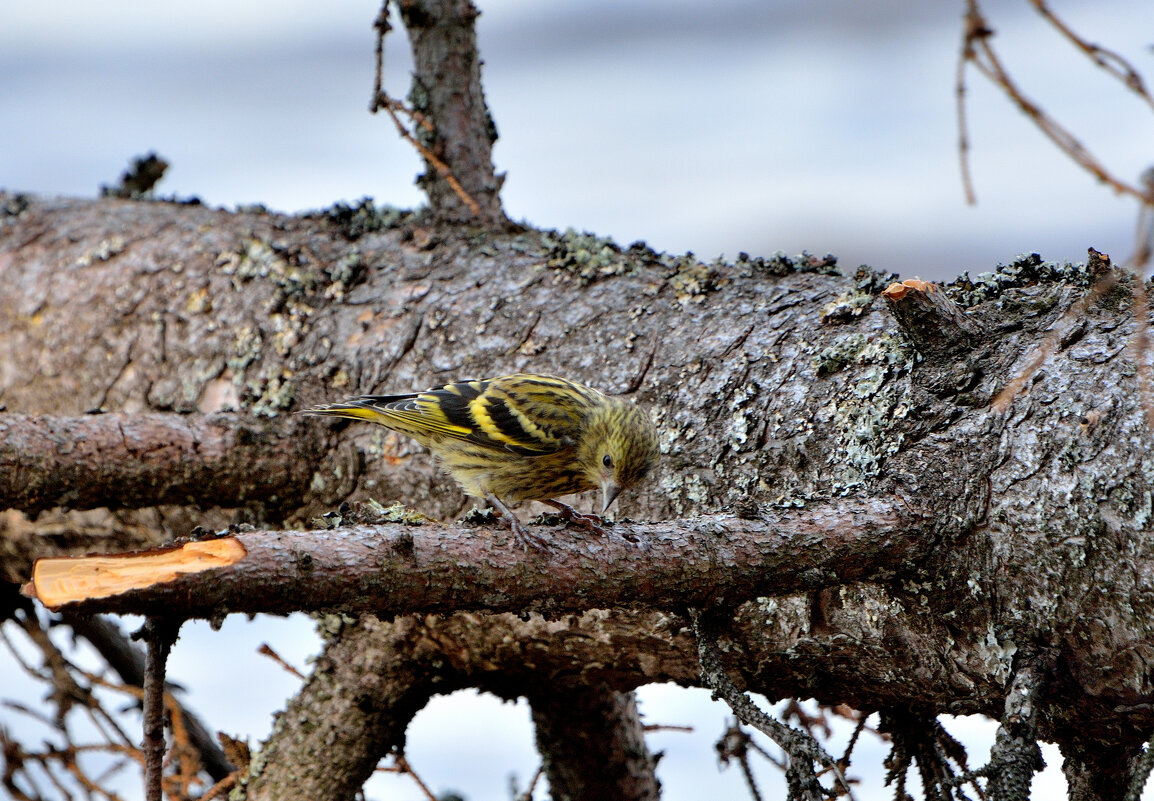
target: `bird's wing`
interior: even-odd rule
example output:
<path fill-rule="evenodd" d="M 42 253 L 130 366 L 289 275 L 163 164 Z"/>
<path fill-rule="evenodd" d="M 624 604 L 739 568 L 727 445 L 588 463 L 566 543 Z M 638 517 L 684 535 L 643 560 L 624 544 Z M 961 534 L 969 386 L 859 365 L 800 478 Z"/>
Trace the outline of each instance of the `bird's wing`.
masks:
<path fill-rule="evenodd" d="M 569 446 L 575 441 L 584 407 L 584 395 L 575 394 L 571 382 L 541 376 L 515 375 L 496 379 L 461 381 L 420 393 L 384 396 L 364 396 L 342 404 L 326 407 L 327 413 L 373 421 L 418 437 L 439 436 L 463 439 L 486 447 L 528 455 L 552 453 Z"/>

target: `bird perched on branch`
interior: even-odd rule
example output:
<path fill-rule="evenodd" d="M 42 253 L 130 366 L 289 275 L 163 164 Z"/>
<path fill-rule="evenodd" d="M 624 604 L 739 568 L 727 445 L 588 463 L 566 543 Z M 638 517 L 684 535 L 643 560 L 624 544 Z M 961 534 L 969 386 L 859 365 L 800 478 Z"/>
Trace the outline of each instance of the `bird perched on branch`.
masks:
<path fill-rule="evenodd" d="M 520 544 L 545 549 L 545 539 L 530 534 L 507 506 L 507 502 L 537 500 L 558 508 L 564 518 L 604 534 L 599 516 L 581 514 L 555 497 L 600 488 L 604 514 L 620 492 L 637 484 L 654 468 L 659 456 L 657 431 L 644 411 L 630 402 L 565 379 L 546 375 L 516 374 L 489 379 L 460 381 L 419 393 L 361 397 L 305 411 L 310 414 L 366 420 L 409 435 L 428 448 L 468 495 L 486 500 L 503 515 Z"/>

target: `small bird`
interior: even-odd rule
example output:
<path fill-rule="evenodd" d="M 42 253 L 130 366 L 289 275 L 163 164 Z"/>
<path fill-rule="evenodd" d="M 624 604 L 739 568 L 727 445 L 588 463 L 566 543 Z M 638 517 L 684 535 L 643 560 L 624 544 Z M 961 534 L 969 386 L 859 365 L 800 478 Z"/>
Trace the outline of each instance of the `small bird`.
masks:
<path fill-rule="evenodd" d="M 604 513 L 622 491 L 639 483 L 655 467 L 660 453 L 657 431 L 645 412 L 633 404 L 572 381 L 548 375 L 516 374 L 488 379 L 459 381 L 418 393 L 362 397 L 310 409 L 304 413 L 371 421 L 410 436 L 429 449 L 468 496 L 485 499 L 500 512 L 521 544 L 545 550 L 546 540 L 528 532 L 506 503 L 536 499 L 558 509 L 563 518 L 605 535 L 599 516 L 581 514 L 555 497 L 600 488 Z"/>

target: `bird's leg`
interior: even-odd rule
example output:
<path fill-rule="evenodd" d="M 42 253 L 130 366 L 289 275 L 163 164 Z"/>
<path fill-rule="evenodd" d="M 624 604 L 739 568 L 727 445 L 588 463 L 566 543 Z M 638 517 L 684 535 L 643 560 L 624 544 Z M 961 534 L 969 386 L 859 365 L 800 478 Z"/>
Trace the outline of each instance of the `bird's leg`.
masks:
<path fill-rule="evenodd" d="M 553 499 L 542 499 L 542 503 L 552 506 L 558 510 L 562 519 L 577 524 L 591 532 L 608 537 L 610 532 L 603 526 L 604 520 L 599 516 L 592 514 L 582 514 L 569 505 Z"/>
<path fill-rule="evenodd" d="M 542 551 L 548 551 L 548 543 L 546 539 L 530 532 L 521 522 L 506 504 L 495 495 L 491 493 L 486 493 L 485 498 L 503 517 L 520 545 L 526 550 L 530 547 Z"/>

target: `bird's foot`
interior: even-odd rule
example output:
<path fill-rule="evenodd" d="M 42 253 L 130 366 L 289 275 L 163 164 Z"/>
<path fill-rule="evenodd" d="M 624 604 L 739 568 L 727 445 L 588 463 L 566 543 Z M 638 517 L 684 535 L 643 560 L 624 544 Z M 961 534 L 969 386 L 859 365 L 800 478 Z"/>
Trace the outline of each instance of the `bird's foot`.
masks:
<path fill-rule="evenodd" d="M 591 532 L 606 537 L 610 536 L 609 530 L 604 526 L 605 522 L 602 518 L 596 515 L 579 513 L 571 506 L 552 499 L 541 500 L 541 502 L 554 507 L 559 511 L 559 516 L 566 521 L 580 526 Z"/>
<path fill-rule="evenodd" d="M 523 550 L 527 551 L 531 548 L 543 552 L 548 552 L 549 544 L 546 538 L 531 532 L 517 517 L 506 504 L 494 495 L 490 494 L 485 498 L 501 515 L 508 525 L 516 540 Z"/>
<path fill-rule="evenodd" d="M 531 548 L 543 552 L 547 552 L 550 550 L 548 540 L 544 537 L 534 533 L 525 526 L 519 519 L 514 516 L 509 516 L 507 521 L 514 536 L 523 549 L 527 551 Z"/>

